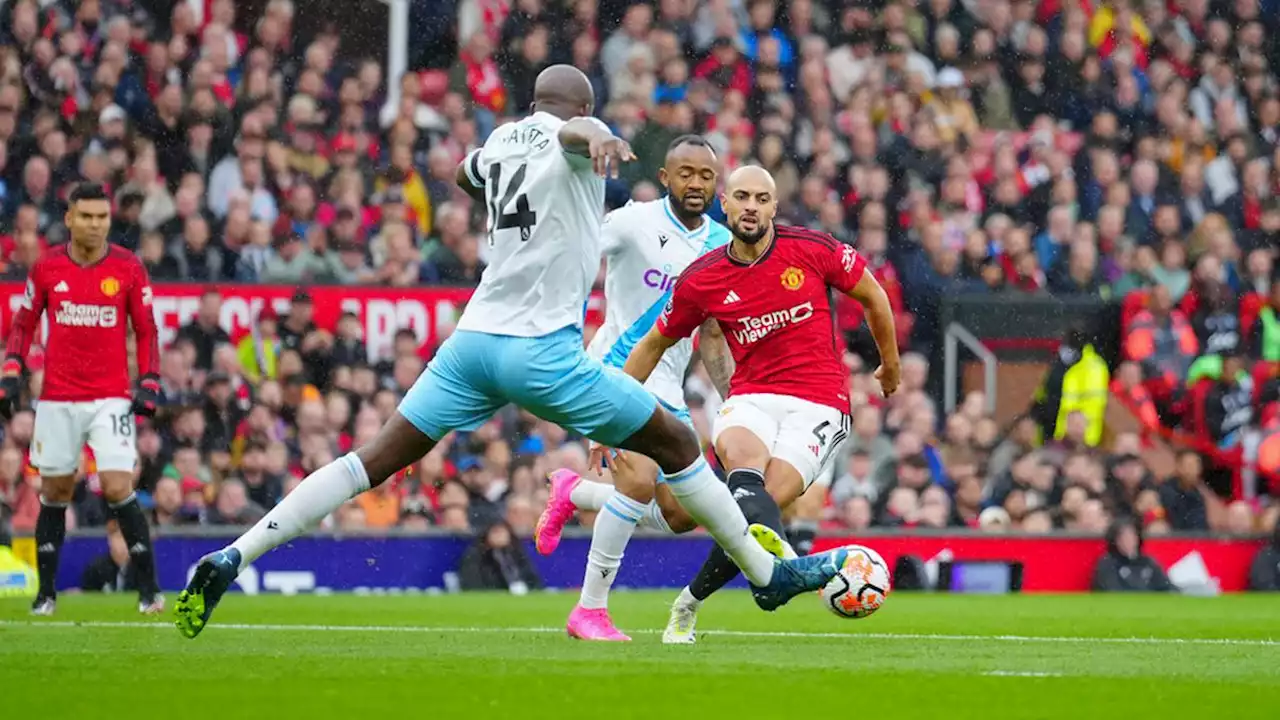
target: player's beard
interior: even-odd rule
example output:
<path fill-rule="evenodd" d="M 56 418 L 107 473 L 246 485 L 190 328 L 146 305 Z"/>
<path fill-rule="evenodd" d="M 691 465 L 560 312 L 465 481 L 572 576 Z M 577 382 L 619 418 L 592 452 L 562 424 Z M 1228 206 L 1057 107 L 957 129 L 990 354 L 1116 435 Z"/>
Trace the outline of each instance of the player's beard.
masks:
<path fill-rule="evenodd" d="M 733 233 L 735 238 L 747 245 L 753 246 L 759 242 L 767 235 L 769 228 L 769 224 L 757 222 L 755 229 L 750 231 L 744 230 L 741 220 L 733 226 Z"/>
<path fill-rule="evenodd" d="M 706 211 L 707 203 L 705 196 L 687 193 L 676 198 L 679 212 L 683 217 L 682 219 L 691 219 L 698 218 Z M 691 205 L 690 200 L 692 197 L 697 203 L 696 207 Z"/>

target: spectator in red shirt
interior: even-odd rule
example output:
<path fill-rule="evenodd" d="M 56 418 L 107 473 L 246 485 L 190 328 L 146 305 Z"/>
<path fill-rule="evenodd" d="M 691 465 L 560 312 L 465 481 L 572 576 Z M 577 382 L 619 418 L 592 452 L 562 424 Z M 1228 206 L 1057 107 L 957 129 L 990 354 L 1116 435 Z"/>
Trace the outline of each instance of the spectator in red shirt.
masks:
<path fill-rule="evenodd" d="M 713 42 L 710 55 L 695 67 L 693 77 L 697 79 L 705 79 L 723 90 L 735 90 L 745 96 L 750 94 L 752 87 L 752 75 L 749 63 L 739 52 L 733 39 L 728 37 L 719 37 Z"/>
<path fill-rule="evenodd" d="M 474 104 L 477 129 L 482 137 L 487 137 L 496 124 L 496 117 L 506 111 L 507 95 L 497 62 L 493 58 L 492 42 L 487 34 L 479 31 L 470 38 L 450 71 L 450 90 L 461 94 Z"/>

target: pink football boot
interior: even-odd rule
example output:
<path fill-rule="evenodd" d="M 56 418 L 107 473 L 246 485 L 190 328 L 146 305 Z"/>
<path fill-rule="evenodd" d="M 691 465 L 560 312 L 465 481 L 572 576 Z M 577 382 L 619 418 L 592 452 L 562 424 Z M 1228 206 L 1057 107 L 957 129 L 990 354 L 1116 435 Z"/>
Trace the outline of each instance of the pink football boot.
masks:
<path fill-rule="evenodd" d="M 570 497 L 572 491 L 581 480 L 581 476 L 567 469 L 560 469 L 550 473 L 550 497 L 546 507 L 540 516 L 534 530 L 535 545 L 538 552 L 543 555 L 551 555 L 559 545 L 564 526 L 574 515 L 577 509 Z"/>
<path fill-rule="evenodd" d="M 588 609 L 578 605 L 571 613 L 566 624 L 566 631 L 570 637 L 583 640 L 613 642 L 628 642 L 632 639 L 618 630 L 613 623 L 606 608 Z"/>

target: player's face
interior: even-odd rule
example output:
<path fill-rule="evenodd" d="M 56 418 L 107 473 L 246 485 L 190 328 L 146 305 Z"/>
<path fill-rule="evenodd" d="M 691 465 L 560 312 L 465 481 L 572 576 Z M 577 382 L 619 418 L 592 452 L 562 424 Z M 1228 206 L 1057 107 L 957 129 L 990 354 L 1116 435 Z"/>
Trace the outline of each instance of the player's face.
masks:
<path fill-rule="evenodd" d="M 80 200 L 70 208 L 66 216 L 66 223 L 73 240 L 79 243 L 97 246 L 105 242 L 111 223 L 111 206 L 108 200 Z"/>
<path fill-rule="evenodd" d="M 684 145 L 675 149 L 667 158 L 666 164 L 659 172 L 659 178 L 663 185 L 667 187 L 678 208 L 682 213 L 692 216 L 700 215 L 705 211 L 716 188 L 718 173 L 718 165 L 715 157 L 710 148 L 702 146 Z"/>
<path fill-rule="evenodd" d="M 723 197 L 723 203 L 727 218 L 729 228 L 736 238 L 749 245 L 753 245 L 761 240 L 768 232 L 776 213 L 776 195 L 774 189 L 762 179 L 748 178 L 727 189 Z"/>

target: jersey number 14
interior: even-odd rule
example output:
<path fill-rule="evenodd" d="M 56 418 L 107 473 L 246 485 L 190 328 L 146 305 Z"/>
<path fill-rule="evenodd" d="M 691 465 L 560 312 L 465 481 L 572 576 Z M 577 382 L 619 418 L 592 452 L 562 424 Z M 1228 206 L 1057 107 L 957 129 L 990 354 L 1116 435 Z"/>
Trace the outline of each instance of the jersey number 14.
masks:
<path fill-rule="evenodd" d="M 527 242 L 537 221 L 536 213 L 531 209 L 527 194 L 519 191 L 523 185 L 528 164 L 521 164 L 509 181 L 504 192 L 499 196 L 501 182 L 502 168 L 500 163 L 493 163 L 490 168 L 487 180 L 489 191 L 489 212 L 491 219 L 491 229 L 489 235 L 490 247 L 494 244 L 496 231 L 519 228 L 521 242 Z M 514 212 L 506 212 L 514 200 Z"/>

